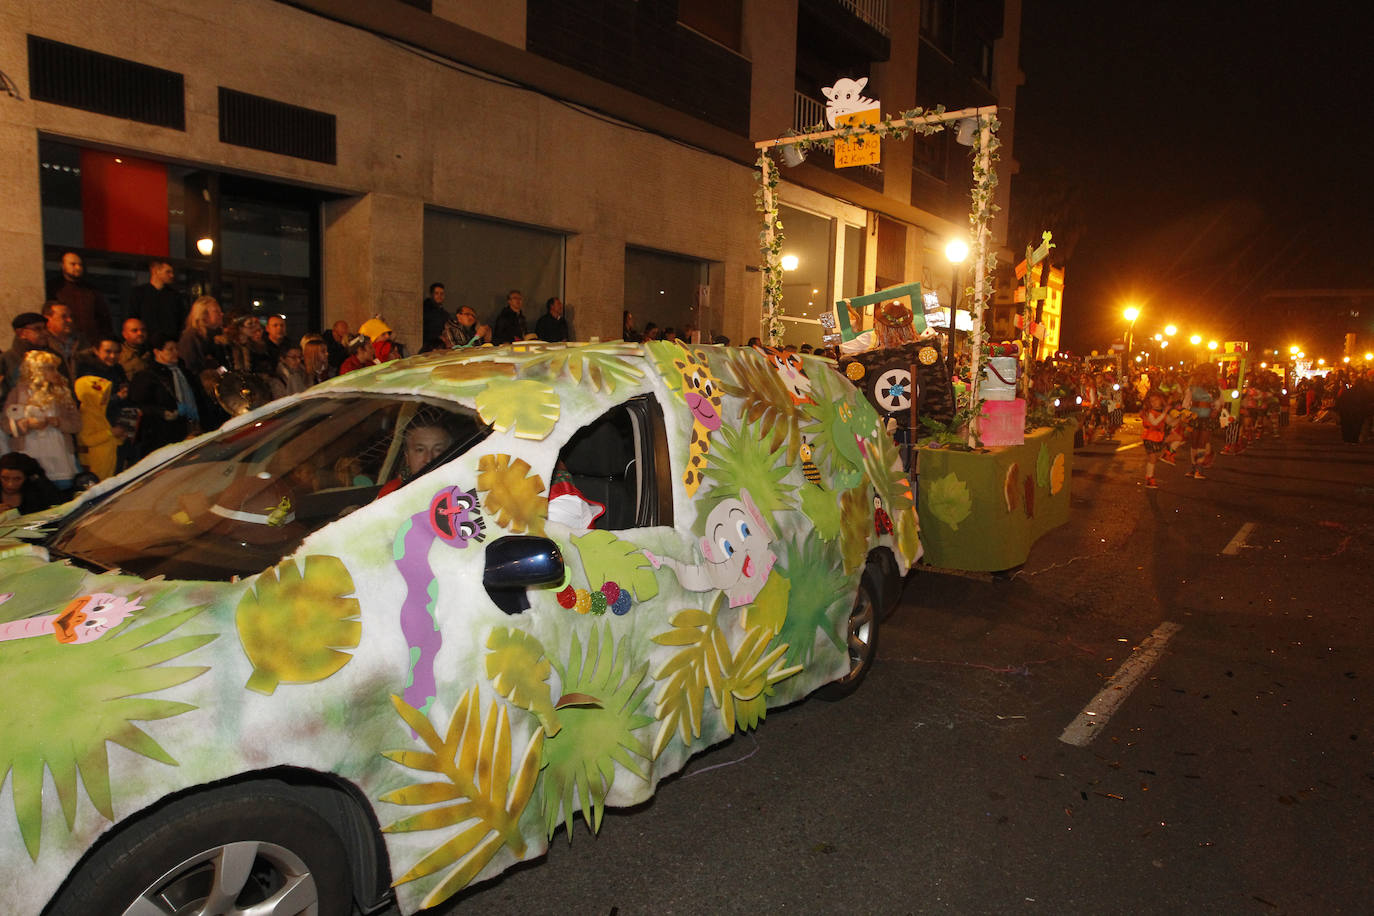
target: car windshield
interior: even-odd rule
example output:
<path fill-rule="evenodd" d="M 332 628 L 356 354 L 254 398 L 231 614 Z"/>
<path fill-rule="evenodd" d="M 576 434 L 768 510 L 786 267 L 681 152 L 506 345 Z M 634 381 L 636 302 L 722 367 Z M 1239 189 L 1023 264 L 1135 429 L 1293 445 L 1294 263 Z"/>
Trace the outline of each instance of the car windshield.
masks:
<path fill-rule="evenodd" d="M 48 543 L 55 552 L 99 569 L 117 569 L 144 577 L 163 575 L 177 579 L 225 580 L 258 573 L 293 552 L 307 535 L 471 448 L 490 432 L 471 410 L 450 402 L 398 396 L 318 397 L 298 399 L 248 425 L 223 432 L 106 495 L 64 524 Z M 408 437 L 431 445 L 418 459 L 406 441 Z"/>

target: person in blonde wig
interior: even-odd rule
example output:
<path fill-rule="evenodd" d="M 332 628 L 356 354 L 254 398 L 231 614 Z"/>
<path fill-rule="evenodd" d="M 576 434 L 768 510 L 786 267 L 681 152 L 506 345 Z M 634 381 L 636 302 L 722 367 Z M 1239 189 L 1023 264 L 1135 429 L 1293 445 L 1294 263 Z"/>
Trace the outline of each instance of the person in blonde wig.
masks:
<path fill-rule="evenodd" d="M 25 356 L 20 369 L 20 381 L 5 400 L 5 425 L 15 449 L 37 460 L 50 480 L 63 490 L 70 489 L 73 478 L 80 470 L 76 457 L 73 435 L 81 431 L 82 423 L 80 409 L 62 372 L 60 356 L 45 350 L 30 350 Z"/>

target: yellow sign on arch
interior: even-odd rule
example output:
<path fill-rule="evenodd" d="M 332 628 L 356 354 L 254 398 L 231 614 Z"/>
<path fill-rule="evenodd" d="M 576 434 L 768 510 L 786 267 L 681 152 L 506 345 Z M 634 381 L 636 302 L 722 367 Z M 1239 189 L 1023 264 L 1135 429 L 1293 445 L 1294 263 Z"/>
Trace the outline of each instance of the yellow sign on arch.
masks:
<path fill-rule="evenodd" d="M 854 136 L 848 139 L 837 137 L 834 142 L 834 168 L 841 168 L 880 163 L 880 135 L 874 134 Z M 841 115 L 836 118 L 838 126 L 869 124 L 880 124 L 880 111 L 876 108 Z"/>

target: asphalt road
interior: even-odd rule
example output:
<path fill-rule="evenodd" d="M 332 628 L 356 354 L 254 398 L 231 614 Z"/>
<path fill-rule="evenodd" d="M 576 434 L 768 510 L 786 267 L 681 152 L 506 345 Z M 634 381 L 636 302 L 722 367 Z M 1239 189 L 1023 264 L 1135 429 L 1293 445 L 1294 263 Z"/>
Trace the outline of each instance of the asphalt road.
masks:
<path fill-rule="evenodd" d="M 1160 467 L 1161 489 L 1141 488 L 1143 454 L 1129 425 L 1117 441 L 1078 450 L 1072 475 L 1072 521 L 1039 541 L 1022 570 L 1001 579 L 917 570 L 881 635 L 879 664 L 855 697 L 835 704 L 812 700 L 772 713 L 759 729 L 708 751 L 638 810 L 609 811 L 596 837 L 579 820 L 571 842 L 560 830 L 547 857 L 470 891 L 439 912 L 469 914 L 924 913 L 1369 913 L 1374 907 L 1374 674 L 1370 592 L 1374 539 L 1374 444 L 1344 445 L 1335 426 L 1313 426 L 1298 418 L 1280 437 L 1218 461 L 1204 482 L 1182 478 L 1182 468 Z M 1090 744 L 1071 746 L 1060 736 L 1141 643 L 1167 621 L 1179 627 L 1113 715 L 1095 717 Z M 1247 523 L 1244 545 L 1222 553 Z"/>

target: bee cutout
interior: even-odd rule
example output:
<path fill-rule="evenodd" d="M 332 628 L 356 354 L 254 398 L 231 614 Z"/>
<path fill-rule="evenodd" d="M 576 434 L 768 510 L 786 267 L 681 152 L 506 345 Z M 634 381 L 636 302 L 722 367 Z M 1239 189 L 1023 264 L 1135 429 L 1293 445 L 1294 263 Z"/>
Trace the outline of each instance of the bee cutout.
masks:
<path fill-rule="evenodd" d="M 803 438 L 799 451 L 803 475 L 811 483 L 821 486 L 821 472 L 813 460 L 813 450 L 808 440 Z"/>

